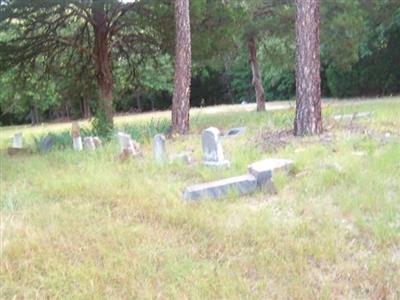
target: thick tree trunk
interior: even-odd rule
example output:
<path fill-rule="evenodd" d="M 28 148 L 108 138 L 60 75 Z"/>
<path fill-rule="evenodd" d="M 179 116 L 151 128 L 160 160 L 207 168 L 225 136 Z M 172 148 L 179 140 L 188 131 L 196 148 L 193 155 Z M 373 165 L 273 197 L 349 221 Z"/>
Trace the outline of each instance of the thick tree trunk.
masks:
<path fill-rule="evenodd" d="M 255 90 L 257 106 L 257 111 L 265 111 L 265 94 L 262 82 L 261 72 L 260 71 L 257 58 L 257 50 L 256 41 L 254 36 L 251 36 L 248 40 L 249 60 L 250 66 L 251 64 L 252 76 L 253 76 L 252 80 L 252 84 Z"/>
<path fill-rule="evenodd" d="M 100 107 L 104 112 L 107 118 L 108 123 L 112 126 L 113 124 L 113 107 L 112 103 L 113 93 L 113 84 L 112 73 L 110 63 L 110 55 L 108 47 L 108 39 L 107 16 L 103 7 L 99 6 L 94 8 L 93 12 L 94 28 L 95 39 L 94 48 L 94 53 L 96 68 L 96 74 L 99 91 L 100 103 Z"/>
<path fill-rule="evenodd" d="M 191 80 L 191 38 L 190 27 L 189 4 L 189 0 L 175 0 L 175 20 L 176 30 L 175 53 L 175 66 L 174 87 L 172 105 L 172 129 L 174 133 L 185 134 L 189 131 L 190 90 Z"/>
<path fill-rule="evenodd" d="M 296 99 L 296 115 L 294 125 L 294 133 L 296 136 L 303 135 L 312 135 L 322 133 L 321 98 L 320 59 L 320 17 L 319 0 L 296 0 Z"/>

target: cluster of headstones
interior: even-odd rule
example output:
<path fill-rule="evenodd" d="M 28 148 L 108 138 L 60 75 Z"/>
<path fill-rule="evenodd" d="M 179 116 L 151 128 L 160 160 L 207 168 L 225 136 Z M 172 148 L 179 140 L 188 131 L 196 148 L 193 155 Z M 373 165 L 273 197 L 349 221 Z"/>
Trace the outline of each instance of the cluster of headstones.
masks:
<path fill-rule="evenodd" d="M 72 125 L 71 134 L 73 142 L 73 149 L 77 151 L 82 151 L 83 149 L 91 151 L 93 151 L 102 146 L 102 142 L 99 137 L 95 136 L 84 137 L 83 140 L 83 144 L 82 142 L 82 138 L 80 134 L 80 128 L 79 123 L 75 122 Z"/>

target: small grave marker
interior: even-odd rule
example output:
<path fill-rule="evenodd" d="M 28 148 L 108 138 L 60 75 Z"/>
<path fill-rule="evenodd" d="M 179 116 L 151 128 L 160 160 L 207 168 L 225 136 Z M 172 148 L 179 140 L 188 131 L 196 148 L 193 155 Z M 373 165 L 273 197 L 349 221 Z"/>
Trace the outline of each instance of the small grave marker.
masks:
<path fill-rule="evenodd" d="M 93 151 L 97 148 L 96 147 L 93 137 L 89 136 L 91 137 L 85 137 L 83 140 L 83 145 L 85 150 Z"/>
<path fill-rule="evenodd" d="M 204 159 L 203 163 L 208 166 L 219 167 L 230 167 L 230 162 L 224 158 L 222 146 L 219 138 L 220 136 L 220 132 L 216 127 L 211 127 L 204 130 L 202 134 L 202 146 Z"/>
<path fill-rule="evenodd" d="M 12 141 L 12 148 L 21 149 L 23 148 L 23 138 L 22 133 L 15 133 Z"/>
<path fill-rule="evenodd" d="M 73 122 L 72 125 L 71 133 L 73 141 L 73 149 L 77 151 L 82 151 L 83 147 L 82 143 L 82 139 L 80 135 L 80 127 L 78 122 Z"/>
<path fill-rule="evenodd" d="M 159 164 L 163 164 L 167 162 L 168 161 L 168 157 L 166 149 L 166 140 L 165 136 L 161 134 L 158 134 L 154 136 L 153 141 L 153 153 L 155 161 Z"/>

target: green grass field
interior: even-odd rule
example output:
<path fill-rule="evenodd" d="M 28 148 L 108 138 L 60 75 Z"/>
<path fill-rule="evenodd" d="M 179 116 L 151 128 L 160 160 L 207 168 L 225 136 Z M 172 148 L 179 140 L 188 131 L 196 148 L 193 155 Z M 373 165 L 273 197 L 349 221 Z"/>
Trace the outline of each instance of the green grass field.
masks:
<path fill-rule="evenodd" d="M 1 255 L 0 294 L 2 299 L 329 299 L 400 299 L 400 97 L 382 101 L 360 102 L 349 105 L 326 105 L 324 111 L 326 133 L 318 137 L 294 138 L 284 132 L 293 126 L 293 109 L 261 113 L 238 110 L 219 110 L 213 114 L 199 112 L 192 114 L 190 135 L 167 141 L 169 154 L 191 149 L 195 160 L 193 166 L 176 163 L 161 167 L 152 162 L 151 144 L 145 139 L 142 145 L 144 156 L 125 163 L 117 162 L 118 146 L 116 140 L 94 153 L 57 150 L 45 155 L 35 153 L 9 157 L 6 150 L 13 132 L 23 131 L 28 143 L 32 143 L 33 136 L 67 128 L 71 124 L 59 124 L 34 127 L 10 127 L 0 129 L 1 199 Z M 231 196 L 224 200 L 187 204 L 182 201 L 182 191 L 188 185 L 245 173 L 249 163 L 269 157 L 293 159 L 295 163 L 294 175 L 276 177 L 278 193 L 273 196 L 260 192 L 244 197 Z M 224 152 L 233 165 L 227 170 L 212 170 L 201 165 L 200 131 L 213 125 L 224 131 L 232 127 L 246 126 L 246 136 L 223 140 Z M 336 122 L 332 120 L 333 114 L 373 111 L 372 119 Z M 120 118 L 116 123 L 142 124 L 153 118 L 167 118 L 167 114 L 147 114 L 143 116 Z"/>

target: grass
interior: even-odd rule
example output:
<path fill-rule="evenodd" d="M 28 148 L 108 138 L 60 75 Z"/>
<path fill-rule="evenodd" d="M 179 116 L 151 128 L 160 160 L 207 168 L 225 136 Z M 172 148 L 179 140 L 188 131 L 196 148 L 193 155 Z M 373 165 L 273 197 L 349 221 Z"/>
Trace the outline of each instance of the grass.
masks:
<path fill-rule="evenodd" d="M 21 128 L 4 128 L 1 132 L 1 255 L 0 296 L 5 299 L 21 298 L 104 299 L 270 299 L 327 299 L 336 298 L 377 299 L 398 299 L 400 282 L 400 147 L 400 98 L 392 98 L 381 103 L 365 102 L 352 105 L 327 107 L 324 111 L 326 127 L 330 129 L 320 137 L 297 138 L 285 137 L 283 146 L 272 152 L 264 150 L 275 139 L 265 140 L 265 132 L 291 128 L 293 111 L 276 111 L 263 114 L 241 111 L 218 112 L 214 114 L 193 114 L 191 135 L 167 141 L 170 154 L 192 149 L 196 162 L 192 167 L 177 163 L 161 167 L 152 163 L 150 139 L 143 139 L 144 158 L 121 164 L 115 161 L 119 149 L 115 142 L 94 153 L 76 152 L 69 149 L 53 151 L 46 155 L 36 154 L 8 157 L 5 151 L 10 135 Z M 244 197 L 231 196 L 221 201 L 208 201 L 189 205 L 182 202 L 181 193 L 185 186 L 244 173 L 249 163 L 268 157 L 288 158 L 295 160 L 296 172 L 291 177 L 280 176 L 276 178 L 278 195 L 270 196 L 260 192 Z M 211 124 L 225 131 L 231 127 L 246 126 L 247 134 L 242 137 L 224 140 L 224 151 L 233 164 L 229 170 L 211 170 L 201 165 L 201 147 L 199 133 Z M 329 121 L 332 114 L 371 110 L 373 118 L 354 123 Z M 23 130 L 29 139 L 53 129 L 47 125 L 44 131 L 37 128 Z M 129 119 L 130 128 L 139 128 L 154 115 L 147 118 Z M 60 125 L 54 125 L 54 131 L 60 130 Z"/>

